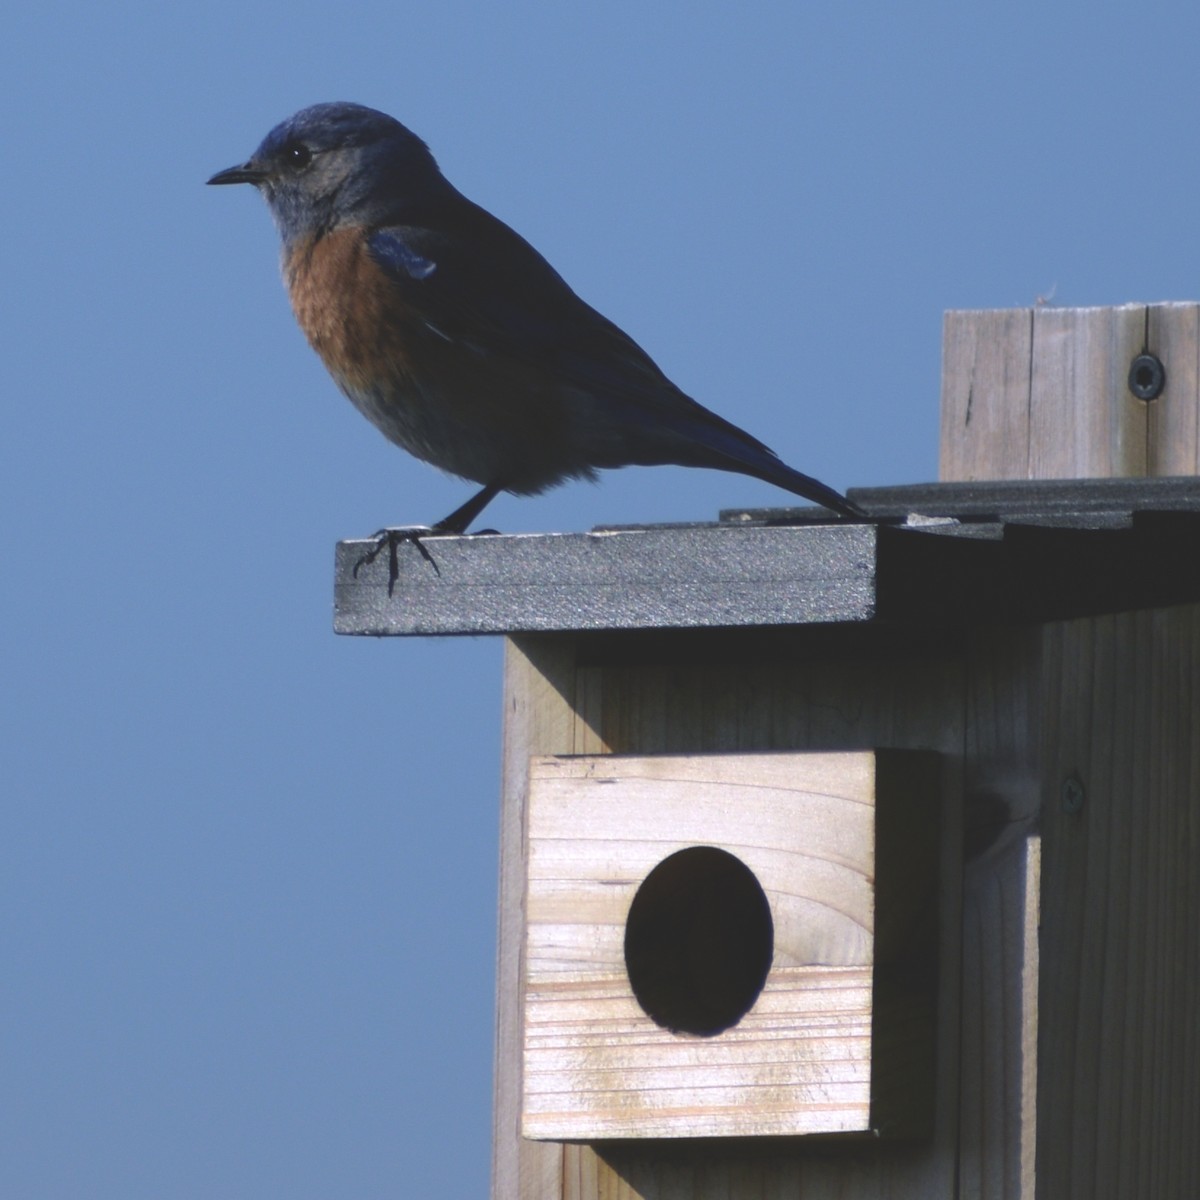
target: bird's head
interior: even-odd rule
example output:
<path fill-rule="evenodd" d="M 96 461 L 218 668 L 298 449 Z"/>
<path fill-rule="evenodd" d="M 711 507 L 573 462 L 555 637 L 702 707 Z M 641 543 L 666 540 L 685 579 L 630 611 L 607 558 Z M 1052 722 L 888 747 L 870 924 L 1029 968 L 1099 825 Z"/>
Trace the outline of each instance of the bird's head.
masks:
<path fill-rule="evenodd" d="M 350 102 L 332 102 L 305 108 L 273 128 L 246 163 L 219 172 L 207 181 L 211 184 L 250 183 L 259 189 L 267 201 L 285 242 L 310 234 L 327 232 L 343 225 L 401 223 L 448 187 L 424 142 L 396 120 L 381 112 Z"/>

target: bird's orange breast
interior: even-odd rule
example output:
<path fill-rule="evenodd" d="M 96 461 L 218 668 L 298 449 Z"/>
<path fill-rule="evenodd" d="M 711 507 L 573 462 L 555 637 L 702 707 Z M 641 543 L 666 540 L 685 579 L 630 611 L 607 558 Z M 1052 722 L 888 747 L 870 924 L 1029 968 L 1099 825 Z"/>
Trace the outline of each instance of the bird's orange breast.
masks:
<path fill-rule="evenodd" d="M 294 314 L 307 339 L 342 386 L 350 390 L 376 389 L 384 379 L 395 379 L 406 374 L 417 315 L 401 300 L 386 274 L 371 257 L 360 229 L 349 228 L 294 243 L 286 252 L 283 265 L 285 279 Z"/>

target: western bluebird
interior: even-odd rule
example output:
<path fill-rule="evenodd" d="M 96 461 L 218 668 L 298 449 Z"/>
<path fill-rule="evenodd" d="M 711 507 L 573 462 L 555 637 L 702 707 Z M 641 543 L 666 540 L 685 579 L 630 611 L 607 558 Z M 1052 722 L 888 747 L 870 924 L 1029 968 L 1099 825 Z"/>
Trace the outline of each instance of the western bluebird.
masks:
<path fill-rule="evenodd" d="M 545 259 L 513 230 L 459 193 L 443 176 L 424 142 L 399 122 L 376 110 L 341 101 L 308 107 L 272 129 L 246 163 L 214 174 L 209 184 L 253 183 L 265 197 L 281 234 L 283 272 L 296 319 L 343 393 L 393 442 L 425 461 L 483 487 L 433 530 L 461 534 L 500 491 L 533 495 L 570 478 L 593 479 L 598 468 L 667 464 L 713 468 L 755 476 L 845 515 L 862 516 L 861 510 L 831 488 L 787 466 L 762 443 L 682 393 L 631 338 L 576 296 Z"/>

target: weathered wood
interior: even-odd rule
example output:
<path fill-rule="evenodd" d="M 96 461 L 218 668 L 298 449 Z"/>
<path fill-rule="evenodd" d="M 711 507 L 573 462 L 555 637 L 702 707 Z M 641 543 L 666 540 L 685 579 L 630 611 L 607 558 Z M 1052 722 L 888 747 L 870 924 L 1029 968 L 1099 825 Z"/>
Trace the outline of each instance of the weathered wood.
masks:
<path fill-rule="evenodd" d="M 1193 304 L 1130 305 L 1113 308 L 1062 309 L 1050 307 L 1015 310 L 947 312 L 944 323 L 941 455 L 940 476 L 943 480 L 1066 478 L 1193 474 L 1199 469 L 1197 355 L 1200 306 Z M 1131 362 L 1145 350 L 1157 356 L 1165 366 L 1167 383 L 1161 395 L 1147 402 L 1133 395 L 1128 384 Z"/>
<path fill-rule="evenodd" d="M 933 923 L 919 937 L 914 925 L 936 891 L 937 818 L 942 804 L 938 763 L 930 755 L 855 753 L 535 758 L 530 766 L 523 1131 L 526 1137 L 568 1140 L 867 1132 L 886 1138 L 928 1131 L 936 974 L 932 964 Z M 634 896 L 646 876 L 668 856 L 697 845 L 731 852 L 753 873 L 769 905 L 775 951 L 760 994 L 734 1027 L 700 1039 L 662 1028 L 643 1011 L 630 986 L 626 925 Z M 899 969 L 907 975 L 903 990 L 890 984 Z M 744 928 L 735 935 L 744 944 L 756 931 Z"/>
<path fill-rule="evenodd" d="M 1036 1180 L 1038 914 L 1040 894 L 1040 843 L 1035 836 L 1042 798 L 1038 768 L 1041 637 L 1037 630 L 977 631 L 970 640 L 965 698 L 966 852 L 964 879 L 959 1171 L 962 1196 L 990 1200 L 1034 1200 Z M 946 314 L 943 354 L 941 479 L 959 481 L 1031 477 L 1048 460 L 1034 451 L 1033 356 L 1036 309 Z M 1043 389 L 1048 372 L 1038 374 Z"/>
<path fill-rule="evenodd" d="M 375 636 L 555 632 L 619 628 L 722 627 L 865 620 L 873 617 L 877 530 L 872 524 L 825 522 L 782 528 L 705 525 L 557 534 L 434 536 L 397 546 L 395 579 L 386 551 L 368 562 L 375 540 L 339 542 L 336 553 L 334 626 L 337 633 Z"/>
<path fill-rule="evenodd" d="M 338 633 L 397 636 L 493 633 L 634 631 L 888 622 L 966 625 L 998 620 L 1052 619 L 1200 600 L 1200 519 L 1200 482 L 1194 477 L 1111 481 L 994 481 L 857 489 L 854 497 L 879 523 L 815 523 L 795 508 L 722 514 L 722 524 L 571 535 L 449 536 L 427 539 L 428 562 L 412 544 L 401 547 L 393 589 L 385 556 L 357 569 L 372 542 L 343 542 L 338 546 L 335 621 Z"/>
<path fill-rule="evenodd" d="M 1033 1125 L 1032 1114 L 1036 1068 L 1037 907 L 1039 862 L 1035 835 L 1042 796 L 1035 767 L 1040 735 L 1037 683 L 1041 642 L 1039 629 L 986 629 L 971 635 L 967 655 L 965 786 L 965 858 L 963 935 L 960 1181 L 963 1196 L 1032 1200 Z"/>
<path fill-rule="evenodd" d="M 1187 1133 L 1200 1123 L 1200 1069 L 1195 1028 L 1200 911 L 1194 878 L 1200 688 L 1194 607 L 1076 621 L 978 639 L 968 696 L 968 840 L 983 847 L 968 861 L 964 902 L 962 1194 L 1008 1198 L 1200 1194 L 1200 1153 Z M 1182 475 L 1200 471 L 1200 305 L 1185 304 L 1101 310 L 947 313 L 943 380 L 942 479 L 952 480 L 1153 474 Z M 1139 401 L 1128 389 L 1129 359 L 1145 349 L 1158 356 L 1166 368 L 1166 388 L 1156 401 Z M 1078 813 L 1063 812 L 1063 783 L 1077 776 L 1089 799 Z"/>
<path fill-rule="evenodd" d="M 1061 623 L 1046 629 L 1043 762 L 1044 781 L 1037 1143 L 1038 1196 L 1057 1199 L 1200 1196 L 1200 1034 L 1200 871 L 1200 605 Z"/>
<path fill-rule="evenodd" d="M 510 639 L 506 644 L 503 708 L 504 716 L 497 947 L 497 1013 L 495 1058 L 492 1193 L 495 1200 L 542 1200 L 557 1196 L 562 1169 L 562 1147 L 527 1141 L 520 1137 L 521 1099 L 521 996 L 523 980 L 525 844 L 524 827 L 530 753 L 571 753 L 581 748 L 580 720 L 574 709 L 574 649 L 569 637 L 544 637 L 531 642 Z"/>
<path fill-rule="evenodd" d="M 1025 1040 L 1037 982 L 1036 903 L 1036 846 L 1025 840 L 1039 809 L 1040 792 L 1030 759 L 1040 745 L 1037 700 L 1029 694 L 1041 644 L 1037 629 L 976 636 L 964 647 L 877 650 L 866 656 L 832 633 L 821 639 L 819 653 L 775 653 L 768 662 L 752 653 L 726 655 L 714 644 L 711 662 L 674 658 L 671 666 L 657 666 L 654 646 L 644 646 L 632 666 L 578 665 L 556 691 L 573 695 L 582 715 L 569 738 L 577 750 L 648 754 L 913 746 L 941 749 L 947 764 L 947 800 L 943 814 L 939 1018 L 934 1132 L 928 1143 L 849 1155 L 796 1141 L 760 1151 L 751 1170 L 733 1150 L 708 1149 L 693 1163 L 667 1157 L 659 1150 L 565 1145 L 560 1173 L 539 1192 L 528 1168 L 526 1197 L 709 1200 L 736 1186 L 738 1198 L 922 1197 L 953 1194 L 953 1178 L 961 1173 L 963 1195 L 994 1197 L 1027 1196 L 1033 1147 L 1029 1113 L 1036 1062 Z M 967 888 L 969 964 L 959 961 L 962 792 L 965 771 L 972 846 Z M 968 1039 L 960 1042 L 959 995 Z M 498 1069 L 520 1075 L 511 1058 Z M 530 730 L 534 747 L 548 739 Z"/>
<path fill-rule="evenodd" d="M 790 632 L 630 635 L 616 643 L 531 637 L 510 653 L 501 916 L 501 997 L 497 1065 L 497 1200 L 814 1200 L 970 1196 L 988 1200 L 1200 1195 L 1200 1023 L 1200 871 L 1200 606 L 1007 628 L 969 627 L 942 646 L 880 631 L 831 628 L 817 640 Z M 927 1141 L 841 1145 L 805 1138 L 665 1143 L 651 1139 L 559 1145 L 520 1139 L 521 1045 L 516 1007 L 524 968 L 519 946 L 526 765 L 538 754 L 694 755 L 867 750 L 884 747 L 935 749 L 945 764 L 939 874 L 938 1046 L 932 1135 Z M 943 393 L 943 478 L 1195 473 L 1200 467 L 1200 305 L 949 315 Z M 1157 401 L 1136 400 L 1126 387 L 1130 357 L 1146 348 L 1166 364 L 1167 387 Z"/>
<path fill-rule="evenodd" d="M 1130 365 L 1145 344 L 1147 313 L 1145 306 L 1131 305 L 1118 308 L 1078 309 L 1038 308 L 1033 312 L 1033 338 L 1029 404 L 1030 436 L 1027 475 L 1031 478 L 1078 478 L 1098 476 L 1146 474 L 1148 406 L 1128 390 Z"/>
<path fill-rule="evenodd" d="M 1030 412 L 1029 395 L 1032 356 L 1033 310 L 947 311 L 943 321 L 941 425 L 939 480 L 1022 479 L 1029 477 Z"/>
<path fill-rule="evenodd" d="M 713 1144 L 687 1160 L 665 1154 L 663 1143 L 564 1146 L 562 1194 L 580 1200 L 705 1200 L 732 1195 L 751 1200 L 842 1196 L 916 1198 L 953 1194 L 958 1097 L 958 1029 L 961 830 L 962 671 L 954 655 L 895 653 L 875 662 L 838 654 L 832 635 L 822 638 L 817 658 L 772 653 L 769 663 L 748 653 L 737 662 L 656 666 L 654 647 L 644 647 L 642 666 L 583 667 L 591 717 L 605 746 L 615 753 L 674 754 L 816 749 L 854 750 L 881 745 L 941 750 L 945 757 L 938 877 L 938 1014 L 933 1134 L 926 1141 L 863 1145 L 855 1156 L 802 1138 L 763 1144 L 751 1163 L 743 1161 L 744 1150 Z"/>
<path fill-rule="evenodd" d="M 1166 388 L 1160 400 L 1149 404 L 1149 431 L 1146 474 L 1159 476 L 1200 474 L 1200 304 L 1153 305 L 1149 311 L 1149 344 L 1168 367 Z"/>
<path fill-rule="evenodd" d="M 1040 840 L 1034 835 L 1008 844 L 987 869 L 969 873 L 964 899 L 964 989 L 963 1004 L 962 1165 L 963 1194 L 990 1197 L 1033 1197 L 1035 1087 L 1037 1076 L 1037 934 L 1040 858 Z"/>

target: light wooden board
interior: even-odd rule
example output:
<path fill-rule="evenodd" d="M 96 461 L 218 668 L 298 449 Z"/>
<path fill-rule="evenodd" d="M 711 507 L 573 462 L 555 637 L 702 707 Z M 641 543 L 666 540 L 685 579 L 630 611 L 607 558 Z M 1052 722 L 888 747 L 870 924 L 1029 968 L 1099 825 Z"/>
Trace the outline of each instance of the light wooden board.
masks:
<path fill-rule="evenodd" d="M 1200 392 L 1197 363 L 1200 344 L 1200 305 L 1189 303 L 1075 309 L 1048 307 L 1029 309 L 947 312 L 944 320 L 941 453 L 941 480 L 1042 479 L 1193 474 L 1200 470 Z M 1165 366 L 1167 385 L 1159 398 L 1148 402 L 1137 398 L 1128 387 L 1130 364 L 1144 350 L 1156 355 Z"/>
<path fill-rule="evenodd" d="M 1196 304 L 1154 305 L 1149 309 L 1149 343 L 1164 362 L 1169 364 L 1167 386 L 1160 401 L 1150 405 L 1146 474 L 1160 476 L 1200 474 L 1200 305 Z"/>
<path fill-rule="evenodd" d="M 744 1162 L 745 1146 L 724 1151 L 708 1141 L 694 1159 L 667 1156 L 662 1140 L 561 1145 L 518 1137 L 514 1091 L 521 1086 L 512 1038 L 501 1039 L 506 1058 L 498 1060 L 498 1089 L 508 1100 L 497 1121 L 497 1171 L 493 1196 L 526 1200 L 571 1197 L 575 1200 L 728 1200 L 780 1200 L 785 1197 L 913 1198 L 951 1194 L 955 1171 L 958 1062 L 957 1026 L 960 833 L 959 781 L 961 669 L 950 656 L 903 655 L 878 662 L 806 657 L 738 655 L 736 661 L 685 662 L 675 666 L 604 667 L 575 662 L 573 672 L 536 637 L 511 649 L 508 710 L 531 717 L 518 728 L 527 752 L 679 754 L 820 748 L 863 749 L 879 745 L 947 750 L 934 866 L 911 856 L 932 884 L 931 896 L 940 929 L 936 977 L 938 1024 L 932 1136 L 915 1142 L 870 1140 L 856 1156 L 831 1151 L 826 1138 L 756 1140 L 755 1163 Z M 527 816 L 525 788 L 508 775 L 522 813 L 505 822 L 505 837 L 517 837 Z M 519 918 L 520 899 L 511 894 L 512 875 L 505 872 L 501 903 L 511 922 Z M 500 993 L 500 1025 L 513 1031 L 518 997 Z M 892 1071 L 911 1086 L 913 1067 L 905 1063 Z M 537 706 L 527 708 L 516 694 L 528 685 Z M 555 681 L 544 689 L 538 682 L 536 663 Z M 570 702 L 577 713 L 564 720 L 558 705 Z M 523 852 L 510 846 L 503 857 L 520 862 Z M 902 1063 L 903 1035 L 890 1058 Z M 831 635 L 823 634 L 818 643 L 828 649 Z"/>
<path fill-rule="evenodd" d="M 874 754 L 855 753 L 576 758 L 535 758 L 530 765 L 524 1071 L 524 1135 L 565 1140 L 794 1134 L 867 1131 L 871 1120 L 876 775 Z M 753 872 L 768 899 L 774 924 L 774 961 L 758 1001 L 735 1027 L 713 1037 L 693 1037 L 663 1029 L 641 1010 L 628 981 L 624 950 L 626 918 L 636 889 L 654 867 L 671 854 L 697 844 L 730 851 Z"/>
<path fill-rule="evenodd" d="M 520 1135 L 522 1039 L 519 999 L 523 986 L 525 825 L 529 752 L 580 752 L 599 748 L 572 707 L 575 675 L 574 646 L 570 637 L 546 637 L 522 644 L 512 640 L 506 642 L 497 953 L 497 1015 L 494 1089 L 492 1193 L 494 1200 L 546 1200 L 559 1197 L 564 1154 L 561 1145 L 526 1140 Z"/>

